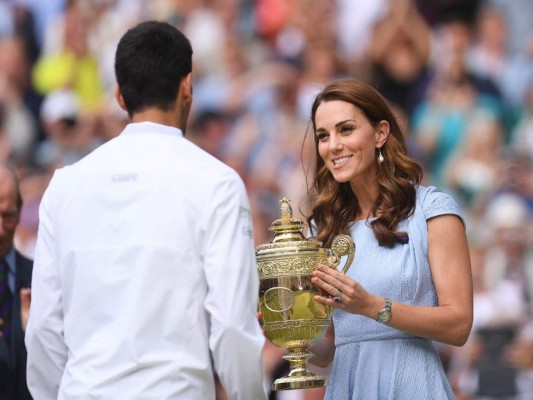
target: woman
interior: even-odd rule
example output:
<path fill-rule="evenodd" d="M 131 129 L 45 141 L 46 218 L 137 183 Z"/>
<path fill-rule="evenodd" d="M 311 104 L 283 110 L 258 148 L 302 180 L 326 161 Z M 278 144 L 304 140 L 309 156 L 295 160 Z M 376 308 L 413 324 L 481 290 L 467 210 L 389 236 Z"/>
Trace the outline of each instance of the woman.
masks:
<path fill-rule="evenodd" d="M 317 161 L 311 193 L 312 210 L 308 220 L 312 233 L 327 247 L 338 233 L 349 233 L 356 244 L 355 260 L 346 276 L 333 269 L 319 265 L 312 280 L 323 291 L 323 296 L 315 296 L 318 302 L 334 307 L 333 324 L 323 342 L 316 346 L 314 363 L 323 367 L 334 361 L 325 399 L 356 399 L 450 399 L 454 397 L 432 340 L 461 347 L 467 339 L 472 325 L 472 282 L 466 233 L 459 209 L 454 199 L 434 188 L 421 186 L 422 168 L 407 155 L 405 138 L 390 108 L 382 96 L 367 84 L 354 80 L 338 80 L 327 85 L 315 99 L 312 109 L 312 121 L 317 149 Z"/>

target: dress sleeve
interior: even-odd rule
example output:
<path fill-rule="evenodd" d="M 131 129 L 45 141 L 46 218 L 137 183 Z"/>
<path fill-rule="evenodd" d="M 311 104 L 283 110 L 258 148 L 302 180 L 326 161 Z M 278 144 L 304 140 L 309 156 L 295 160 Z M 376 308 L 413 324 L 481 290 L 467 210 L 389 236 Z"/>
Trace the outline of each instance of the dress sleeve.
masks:
<path fill-rule="evenodd" d="M 455 215 L 459 217 L 464 225 L 464 218 L 461 210 L 454 198 L 448 194 L 433 186 L 428 187 L 423 189 L 419 189 L 419 192 L 422 198 L 421 199 L 422 209 L 426 220 L 442 215 Z"/>

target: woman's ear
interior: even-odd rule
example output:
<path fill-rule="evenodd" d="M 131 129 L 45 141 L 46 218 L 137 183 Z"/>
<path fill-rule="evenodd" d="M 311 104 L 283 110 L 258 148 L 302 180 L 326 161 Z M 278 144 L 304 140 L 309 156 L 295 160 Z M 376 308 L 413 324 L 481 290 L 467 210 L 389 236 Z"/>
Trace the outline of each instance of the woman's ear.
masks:
<path fill-rule="evenodd" d="M 389 122 L 385 120 L 381 120 L 378 124 L 376 131 L 376 148 L 380 148 L 384 145 L 388 138 L 390 131 L 390 126 Z"/>

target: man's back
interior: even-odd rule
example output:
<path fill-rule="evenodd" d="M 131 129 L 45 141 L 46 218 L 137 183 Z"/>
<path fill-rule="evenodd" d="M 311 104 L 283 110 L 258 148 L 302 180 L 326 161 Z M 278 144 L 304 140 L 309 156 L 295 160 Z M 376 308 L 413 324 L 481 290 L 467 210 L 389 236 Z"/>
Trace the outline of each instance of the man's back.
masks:
<path fill-rule="evenodd" d="M 50 294 L 39 297 L 39 320 L 30 319 L 30 330 L 53 320 L 50 330 L 63 331 L 64 343 L 57 342 L 57 351 L 66 355 L 56 359 L 55 363 L 66 362 L 58 398 L 205 399 L 215 398 L 209 346 L 223 382 L 244 394 L 238 383 L 239 373 L 245 371 L 257 379 L 261 371 L 249 371 L 231 364 L 246 363 L 247 353 L 259 356 L 263 342 L 258 326 L 242 315 L 255 315 L 258 284 L 255 268 L 248 201 L 241 181 L 235 172 L 183 138 L 179 130 L 161 125 L 146 122 L 129 125 L 119 137 L 105 144 L 79 163 L 56 172 L 44 199 L 41 213 L 44 236 L 36 254 L 37 265 L 34 286 L 42 284 Z M 38 368 L 38 354 L 30 363 L 30 368 Z M 257 369 L 257 359 L 250 363 L 249 369 Z"/>

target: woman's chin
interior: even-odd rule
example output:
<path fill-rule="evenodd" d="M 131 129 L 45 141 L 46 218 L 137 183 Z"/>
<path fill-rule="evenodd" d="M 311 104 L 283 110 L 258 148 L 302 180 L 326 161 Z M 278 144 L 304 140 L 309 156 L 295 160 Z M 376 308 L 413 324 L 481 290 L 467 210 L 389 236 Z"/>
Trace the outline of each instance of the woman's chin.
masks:
<path fill-rule="evenodd" d="M 336 182 L 341 183 L 345 183 L 350 181 L 350 177 L 346 176 L 347 175 L 336 174 L 332 174 Z"/>

